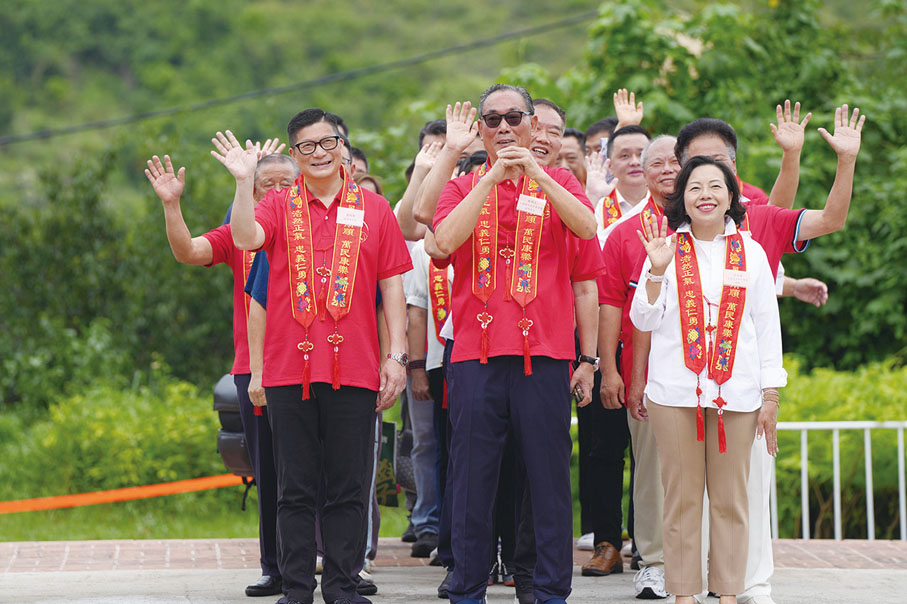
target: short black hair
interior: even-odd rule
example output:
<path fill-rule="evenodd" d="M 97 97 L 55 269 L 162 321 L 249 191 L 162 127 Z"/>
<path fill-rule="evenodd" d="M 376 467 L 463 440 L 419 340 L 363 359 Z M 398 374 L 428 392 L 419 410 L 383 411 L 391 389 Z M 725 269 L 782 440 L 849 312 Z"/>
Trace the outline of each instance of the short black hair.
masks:
<path fill-rule="evenodd" d="M 484 114 L 484 105 L 490 95 L 496 92 L 503 91 L 510 91 L 515 92 L 522 96 L 525 103 L 526 109 L 530 115 L 534 115 L 534 107 L 532 99 L 530 95 L 526 89 L 520 86 L 508 85 L 509 84 L 496 83 L 485 90 L 480 97 L 479 106 L 479 118 Z"/>
<path fill-rule="evenodd" d="M 688 154 L 688 147 L 694 139 L 704 135 L 712 135 L 720 137 L 726 144 L 729 156 L 732 160 L 736 159 L 738 140 L 735 131 L 728 123 L 716 118 L 699 118 L 685 125 L 678 134 L 675 146 L 675 155 L 680 163 L 684 164 Z"/>
<path fill-rule="evenodd" d="M 481 150 L 459 160 L 457 164 L 458 168 L 458 177 L 472 172 L 474 167 L 485 163 L 489 157 L 486 151 Z"/>
<path fill-rule="evenodd" d="M 630 125 L 619 129 L 611 134 L 611 135 L 608 139 L 606 153 L 606 157 L 610 159 L 613 147 L 614 140 L 621 136 L 635 134 L 644 134 L 648 140 L 651 140 L 651 136 L 646 129 L 638 125 Z"/>
<path fill-rule="evenodd" d="M 340 117 L 334 114 L 326 112 L 320 108 L 309 108 L 300 112 L 293 117 L 288 124 L 287 129 L 288 138 L 290 146 L 294 145 L 296 134 L 302 129 L 318 122 L 328 122 L 333 128 L 335 132 L 343 138 L 347 136 L 340 132 L 342 121 Z"/>
<path fill-rule="evenodd" d="M 550 108 L 555 111 L 561 120 L 563 125 L 561 129 L 564 129 L 566 125 L 566 115 L 565 111 L 552 101 L 543 97 L 538 99 L 533 99 L 533 103 L 534 107 L 541 106 L 545 106 Z"/>
<path fill-rule="evenodd" d="M 431 135 L 446 135 L 447 129 L 446 119 L 437 119 L 426 122 L 426 123 L 419 132 L 418 141 L 418 148 L 421 150 L 423 143 L 425 137 Z"/>
<path fill-rule="evenodd" d="M 365 153 L 361 148 L 355 147 L 350 147 L 351 155 L 354 160 L 358 159 L 362 160 L 365 164 L 366 168 L 367 173 L 369 169 L 369 163 L 367 157 Z"/>
<path fill-rule="evenodd" d="M 740 191 L 736 176 L 726 165 L 711 158 L 703 156 L 695 156 L 685 164 L 676 178 L 673 192 L 668 197 L 666 201 L 665 213 L 670 228 L 675 231 L 683 224 L 690 222 L 690 218 L 685 209 L 684 198 L 685 189 L 693 171 L 697 168 L 704 165 L 712 165 L 718 167 L 722 173 L 731 196 L 731 203 L 726 213 L 735 223 L 739 227 L 745 215 L 746 211 L 740 200 Z"/>
<path fill-rule="evenodd" d="M 578 142 L 584 155 L 586 152 L 586 144 L 585 146 L 586 139 L 585 134 L 581 130 L 574 128 L 566 128 L 561 138 L 570 137 L 576 138 Z"/>
<path fill-rule="evenodd" d="M 592 139 L 597 134 L 603 132 L 607 132 L 607 138 L 610 138 L 614 130 L 619 123 L 616 117 L 611 116 L 597 121 L 592 124 L 586 129 L 585 134 L 587 140 Z M 603 136 L 599 135 L 599 139 Z"/>

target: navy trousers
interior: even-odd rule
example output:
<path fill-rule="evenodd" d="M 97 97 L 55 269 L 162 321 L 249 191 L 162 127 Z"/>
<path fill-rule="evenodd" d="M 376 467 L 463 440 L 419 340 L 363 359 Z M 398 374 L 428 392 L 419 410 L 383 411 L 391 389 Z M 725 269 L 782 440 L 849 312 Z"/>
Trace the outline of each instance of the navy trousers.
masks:
<path fill-rule="evenodd" d="M 240 405 L 240 415 L 258 494 L 260 560 L 262 575 L 280 576 L 277 555 L 277 481 L 272 444 L 272 435 L 268 417 L 268 406 L 262 407 L 262 416 L 256 416 L 248 392 L 251 374 L 239 374 L 233 376 Z"/>
<path fill-rule="evenodd" d="M 484 598 L 488 576 L 487 552 L 491 550 L 493 505 L 497 488 L 503 450 L 508 432 L 513 431 L 516 448 L 524 460 L 533 510 L 537 557 L 533 579 L 535 598 L 543 602 L 552 598 L 566 598 L 570 592 L 573 565 L 572 552 L 572 508 L 569 465 L 572 448 L 570 425 L 569 361 L 536 356 L 532 360 L 532 375 L 525 376 L 522 356 L 500 356 L 481 364 L 478 360 L 453 363 L 448 366 L 449 405 L 451 426 L 449 488 L 446 497 L 450 502 L 450 510 L 454 571 L 449 592 L 451 602 Z"/>

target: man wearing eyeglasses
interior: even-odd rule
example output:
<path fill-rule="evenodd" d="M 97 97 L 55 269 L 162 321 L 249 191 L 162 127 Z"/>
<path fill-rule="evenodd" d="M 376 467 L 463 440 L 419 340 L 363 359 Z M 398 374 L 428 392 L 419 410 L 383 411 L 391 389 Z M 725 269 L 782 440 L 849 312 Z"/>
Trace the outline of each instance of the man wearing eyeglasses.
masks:
<path fill-rule="evenodd" d="M 249 180 L 254 150 L 241 150 L 230 132 L 220 135 L 215 156 L 231 171 L 237 182 L 231 225 L 234 241 L 239 249 L 266 250 L 269 261 L 269 288 L 262 379 L 268 403 L 278 481 L 278 523 L 281 573 L 287 593 L 285 604 L 312 603 L 315 586 L 315 512 L 319 486 L 322 490 L 321 523 L 325 547 L 321 590 L 326 603 L 369 602 L 356 592 L 364 552 L 365 500 L 370 485 L 376 412 L 390 408 L 405 385 L 405 307 L 401 275 L 413 266 L 389 204 L 383 198 L 358 186 L 341 166 L 341 139 L 333 115 L 316 108 L 298 113 L 288 124 L 290 153 L 302 172 L 292 188 L 270 193 L 253 209 Z M 374 297 L 376 288 L 380 288 L 389 336 L 389 358 L 380 360 Z"/>
<path fill-rule="evenodd" d="M 455 567 L 448 594 L 452 602 L 480 603 L 485 597 L 492 529 L 491 507 L 498 481 L 499 466 L 506 434 L 512 428 L 525 463 L 531 494 L 538 554 L 534 577 L 534 594 L 539 601 L 562 602 L 569 595 L 572 571 L 572 505 L 569 470 L 572 442 L 570 436 L 570 362 L 575 358 L 572 320 L 573 292 L 570 281 L 569 239 L 572 233 L 585 240 L 595 237 L 594 214 L 578 180 L 566 170 L 540 167 L 529 148 L 533 129 L 538 123 L 531 98 L 523 88 L 497 84 L 484 91 L 479 104 L 479 133 L 488 154 L 488 162 L 474 173 L 450 181 L 443 190 L 433 222 L 437 246 L 452 259 L 455 274 L 452 290 L 455 344 L 448 370 L 451 431 L 451 497 L 452 545 Z M 584 405 L 591 397 L 591 379 L 579 381 L 575 393 Z"/>

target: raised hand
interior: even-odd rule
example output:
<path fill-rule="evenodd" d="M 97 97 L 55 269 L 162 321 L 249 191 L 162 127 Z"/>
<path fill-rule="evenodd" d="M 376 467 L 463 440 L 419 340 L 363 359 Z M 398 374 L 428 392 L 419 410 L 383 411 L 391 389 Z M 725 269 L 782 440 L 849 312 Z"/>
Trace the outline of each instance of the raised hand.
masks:
<path fill-rule="evenodd" d="M 256 145 L 260 145 L 259 159 L 268 155 L 282 152 L 286 146 L 285 144 L 280 144 L 278 138 L 267 139 L 264 144 L 257 142 Z M 250 140 L 246 142 L 246 147 L 249 148 L 253 146 Z"/>
<path fill-rule="evenodd" d="M 463 103 L 456 102 L 454 106 L 448 105 L 446 111 L 446 123 L 447 127 L 446 138 L 446 144 L 458 153 L 466 149 L 476 138 L 478 127 L 476 119 L 477 109 L 471 107 L 471 102 L 467 101 Z"/>
<path fill-rule="evenodd" d="M 607 175 L 610 165 L 610 160 L 604 160 L 604 152 L 594 152 L 585 157 L 586 171 L 587 175 L 586 182 L 586 192 L 588 199 L 594 203 L 598 200 L 608 196 L 618 186 L 618 178 L 613 178 L 610 183 L 607 180 Z"/>
<path fill-rule="evenodd" d="M 634 91 L 628 93 L 627 89 L 619 89 L 613 96 L 614 105 L 619 127 L 641 124 L 643 117 L 643 102 L 636 103 Z"/>
<path fill-rule="evenodd" d="M 776 106 L 777 125 L 770 123 L 770 128 L 775 139 L 784 152 L 795 151 L 802 149 L 805 135 L 805 129 L 813 114 L 807 113 L 801 122 L 799 118 L 800 110 L 800 103 L 796 101 L 792 114 L 790 100 L 785 100 L 783 111 L 780 104 Z"/>
<path fill-rule="evenodd" d="M 645 233 L 637 231 L 638 237 L 643 244 L 651 264 L 652 274 L 662 275 L 674 257 L 676 246 L 676 234 L 667 237 L 667 217 L 663 216 L 658 231 L 654 231 L 652 225 L 647 221 L 642 221 Z"/>
<path fill-rule="evenodd" d="M 185 185 L 185 168 L 181 167 L 175 174 L 169 155 L 165 155 L 163 164 L 158 156 L 154 155 L 151 160 L 147 161 L 147 167 L 144 172 L 155 192 L 165 205 L 175 204 L 179 202 L 182 193 Z"/>
<path fill-rule="evenodd" d="M 865 122 L 865 115 L 859 116 L 859 109 L 855 107 L 848 123 L 849 110 L 847 105 L 836 108 L 833 128 L 834 134 L 829 134 L 827 130 L 821 127 L 817 130 L 838 155 L 839 160 L 855 161 L 860 148 L 862 128 Z"/>
<path fill-rule="evenodd" d="M 435 142 L 425 146 L 424 145 L 417 155 L 414 161 L 414 169 L 421 169 L 427 172 L 432 168 L 443 146 L 443 144 L 439 142 Z"/>
<path fill-rule="evenodd" d="M 231 131 L 227 129 L 226 133 L 217 132 L 216 137 L 211 139 L 216 151 L 212 150 L 211 154 L 227 168 L 237 181 L 246 180 L 253 178 L 261 150 L 260 143 L 252 144 L 251 141 L 246 140 L 246 148 L 242 147 Z"/>

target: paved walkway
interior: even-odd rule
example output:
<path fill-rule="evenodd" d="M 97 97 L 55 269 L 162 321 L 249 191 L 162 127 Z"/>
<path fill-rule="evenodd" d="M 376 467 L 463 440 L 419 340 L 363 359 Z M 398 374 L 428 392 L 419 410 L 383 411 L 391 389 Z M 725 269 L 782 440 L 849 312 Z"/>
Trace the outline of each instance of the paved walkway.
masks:
<path fill-rule="evenodd" d="M 277 598 L 247 599 L 241 589 L 258 576 L 258 542 L 251 539 L 226 539 L 222 540 L 162 540 L 0 543 L 0 603 L 30 604 L 68 602 L 83 604 L 155 603 L 228 604 L 271 602 Z M 790 602 L 869 604 L 903 601 L 907 588 L 907 541 L 875 541 L 781 540 L 775 542 L 775 599 L 778 604 Z M 409 546 L 396 539 L 382 539 L 374 577 L 379 587 L 379 595 L 372 598 L 376 604 L 410 604 L 418 602 L 438 602 L 435 589 L 443 577 L 443 569 L 425 566 L 425 560 L 409 558 Z M 576 566 L 572 604 L 604 604 L 608 602 L 635 602 L 631 571 L 605 578 L 582 578 Z M 489 591 L 488 604 L 510 604 L 513 600 L 513 589 L 495 585 Z M 589 553 L 576 551 L 575 559 L 578 566 L 588 559 Z"/>

